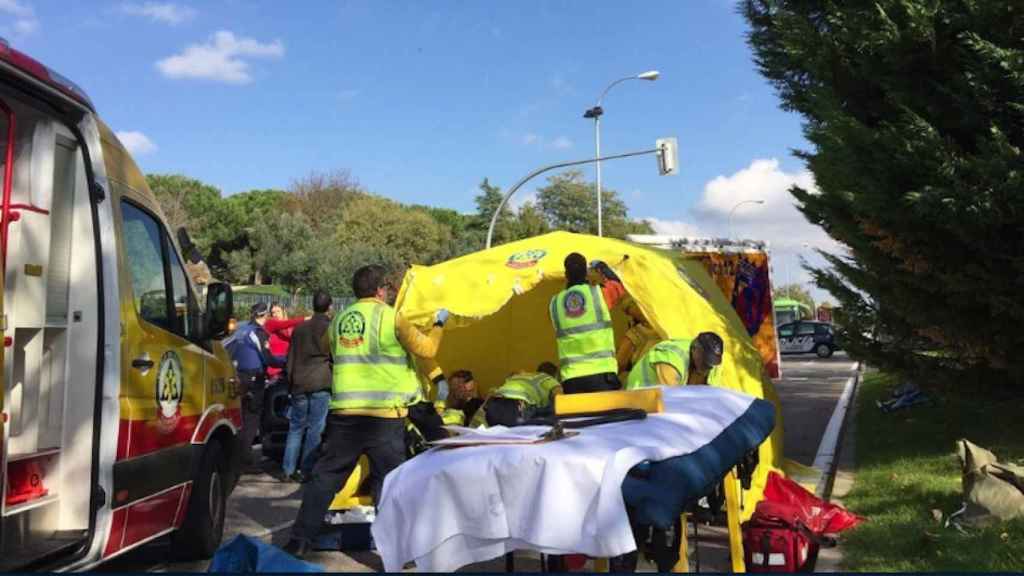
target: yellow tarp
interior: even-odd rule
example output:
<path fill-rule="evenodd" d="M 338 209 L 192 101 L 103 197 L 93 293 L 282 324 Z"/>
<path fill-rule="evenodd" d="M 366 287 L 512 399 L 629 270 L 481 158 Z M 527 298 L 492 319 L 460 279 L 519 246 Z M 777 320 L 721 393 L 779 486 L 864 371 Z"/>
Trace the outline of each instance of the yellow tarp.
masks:
<path fill-rule="evenodd" d="M 589 260 L 603 260 L 613 268 L 658 333 L 666 338 L 692 338 L 702 331 L 716 331 L 725 342 L 722 386 L 772 401 L 776 407 L 776 428 L 760 450 L 760 463 L 751 492 L 744 497 L 743 519 L 753 512 L 753 503 L 760 499 L 769 468 L 781 471 L 783 463 L 781 410 L 771 381 L 763 375 L 763 362 L 736 313 L 698 261 L 672 258 L 668 253 L 622 241 L 564 232 L 557 232 L 507 244 L 431 266 L 413 266 L 405 276 L 396 305 L 406 318 L 424 328 L 431 324 L 437 308 L 449 309 L 451 316 L 437 360 L 447 374 L 460 369 L 471 369 L 483 393 L 500 385 L 509 374 L 521 370 L 534 370 L 541 361 L 557 362 L 556 342 L 548 313 L 550 298 L 565 287 L 563 260 L 570 252 L 579 252 Z M 620 309 L 613 312 L 617 342 L 626 330 L 626 318 Z"/>

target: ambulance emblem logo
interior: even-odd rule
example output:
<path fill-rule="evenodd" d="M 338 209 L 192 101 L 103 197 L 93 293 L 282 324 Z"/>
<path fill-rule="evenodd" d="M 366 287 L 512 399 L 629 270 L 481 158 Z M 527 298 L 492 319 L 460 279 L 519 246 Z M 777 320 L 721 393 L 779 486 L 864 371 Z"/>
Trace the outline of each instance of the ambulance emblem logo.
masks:
<path fill-rule="evenodd" d="M 158 406 L 158 417 L 162 428 L 173 428 L 180 416 L 180 405 L 183 398 L 184 386 L 182 363 L 180 358 L 175 351 L 168 351 L 162 355 L 159 365 L 156 380 L 156 398 Z"/>
<path fill-rule="evenodd" d="M 564 300 L 564 307 L 566 315 L 571 318 L 577 318 L 582 316 L 586 311 L 586 301 L 583 295 L 575 291 L 569 293 Z"/>
<path fill-rule="evenodd" d="M 339 322 L 338 329 L 338 339 L 342 347 L 349 348 L 355 348 L 360 346 L 363 342 L 366 326 L 365 318 L 361 312 L 353 310 L 345 314 Z"/>
<path fill-rule="evenodd" d="M 541 249 L 534 249 L 511 254 L 506 262 L 507 267 L 515 269 L 523 269 L 533 267 L 546 255 L 546 251 Z"/>

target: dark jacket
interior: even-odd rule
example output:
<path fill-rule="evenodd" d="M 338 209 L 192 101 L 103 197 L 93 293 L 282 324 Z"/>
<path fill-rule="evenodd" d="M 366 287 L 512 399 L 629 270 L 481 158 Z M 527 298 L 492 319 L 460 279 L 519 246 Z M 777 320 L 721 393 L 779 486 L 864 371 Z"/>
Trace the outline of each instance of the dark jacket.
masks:
<path fill-rule="evenodd" d="M 289 350 L 286 372 L 289 380 L 289 392 L 293 394 L 306 394 L 319 391 L 330 391 L 332 386 L 332 368 L 330 351 L 324 348 L 321 341 L 330 324 L 330 320 L 327 315 L 318 313 L 294 329 Z"/>
<path fill-rule="evenodd" d="M 265 374 L 268 366 L 283 367 L 286 359 L 282 356 L 274 356 L 269 349 L 269 336 L 265 330 L 255 322 L 249 322 L 239 327 L 235 333 L 224 343 L 231 356 L 236 368 L 240 372 L 259 374 Z"/>

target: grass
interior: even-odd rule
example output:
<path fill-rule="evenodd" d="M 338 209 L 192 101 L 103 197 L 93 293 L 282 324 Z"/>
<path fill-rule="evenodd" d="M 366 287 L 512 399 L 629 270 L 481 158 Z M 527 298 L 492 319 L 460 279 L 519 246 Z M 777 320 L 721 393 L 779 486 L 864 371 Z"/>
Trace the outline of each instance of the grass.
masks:
<path fill-rule="evenodd" d="M 951 391 L 933 396 L 934 402 L 885 415 L 875 407 L 875 401 L 888 398 L 897 381 L 885 375 L 874 373 L 863 378 L 856 408 L 856 477 L 852 491 L 842 500 L 847 507 L 869 520 L 843 536 L 844 569 L 853 571 L 902 572 L 954 571 L 1024 571 L 1024 518 L 961 534 L 953 528 L 943 528 L 944 518 L 962 506 L 960 467 L 955 452 L 955 441 L 963 437 L 995 453 L 1001 462 L 1020 462 L 1024 457 L 1024 438 L 1019 425 L 1023 416 L 1020 400 L 996 400 L 971 390 Z M 935 519 L 933 510 L 942 511 L 942 521 Z"/>
<path fill-rule="evenodd" d="M 277 285 L 253 285 L 233 291 L 237 293 L 256 294 L 265 294 L 280 297 L 289 297 L 290 293 L 282 287 Z"/>

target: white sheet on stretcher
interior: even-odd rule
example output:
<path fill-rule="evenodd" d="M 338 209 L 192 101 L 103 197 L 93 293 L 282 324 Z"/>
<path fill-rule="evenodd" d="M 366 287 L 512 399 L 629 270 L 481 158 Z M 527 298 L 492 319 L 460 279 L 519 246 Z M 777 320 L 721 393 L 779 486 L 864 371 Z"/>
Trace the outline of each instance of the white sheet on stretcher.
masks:
<path fill-rule="evenodd" d="M 755 398 L 728 390 L 703 386 L 664 388 L 665 412 L 640 420 L 583 428 L 575 437 L 539 444 L 479 446 L 431 450 L 404 463 L 386 477 L 372 533 L 386 571 L 398 572 L 407 561 L 415 561 L 418 572 L 448 572 L 470 563 L 488 560 L 517 549 L 530 549 L 547 553 L 580 553 L 596 557 L 617 556 L 635 549 L 620 487 L 629 469 L 645 460 L 657 461 L 693 452 L 711 441 L 746 411 Z M 492 427 L 493 434 L 537 436 L 548 428 L 531 426 L 512 428 Z"/>

